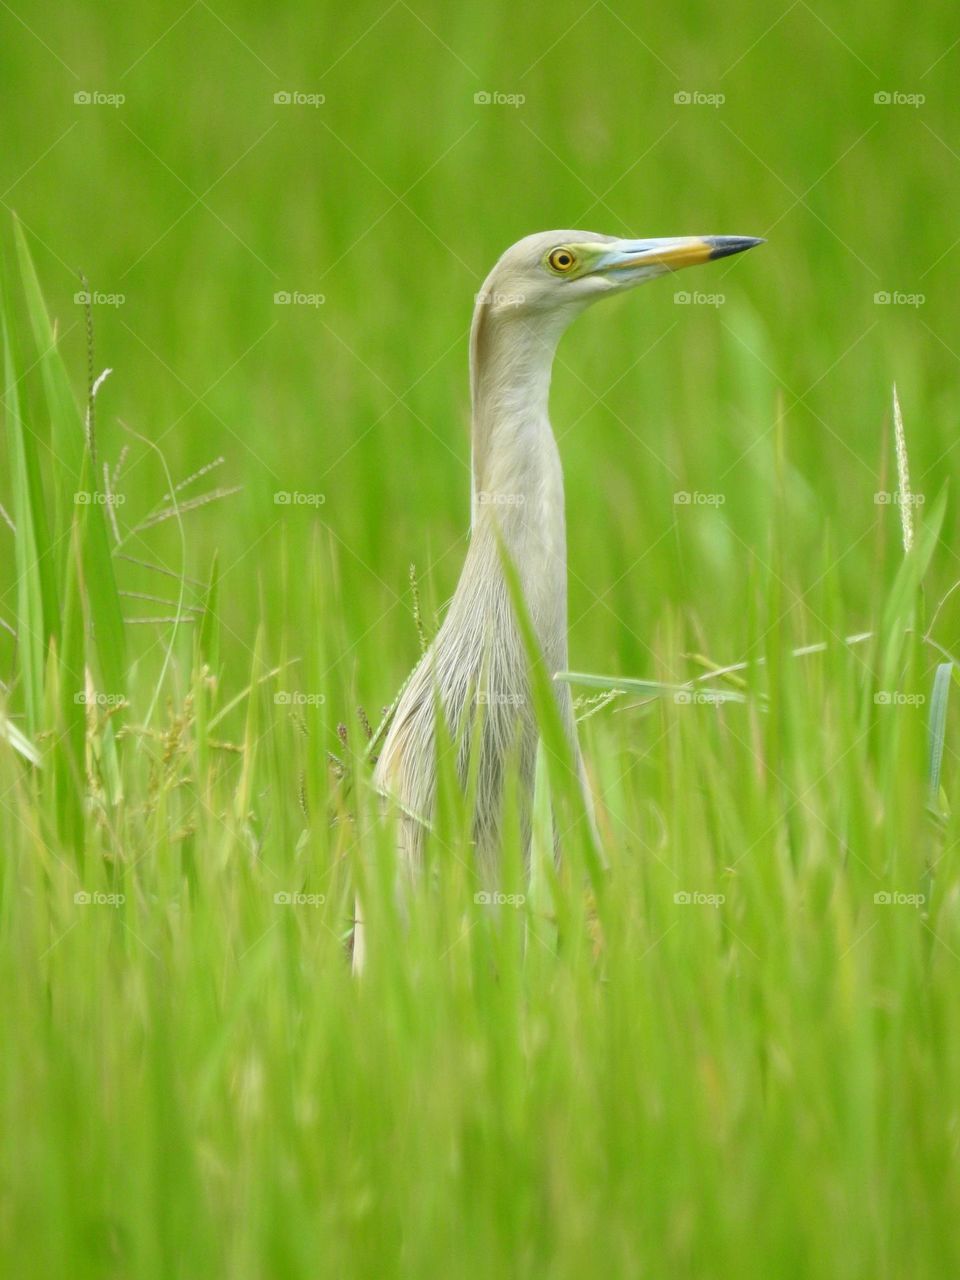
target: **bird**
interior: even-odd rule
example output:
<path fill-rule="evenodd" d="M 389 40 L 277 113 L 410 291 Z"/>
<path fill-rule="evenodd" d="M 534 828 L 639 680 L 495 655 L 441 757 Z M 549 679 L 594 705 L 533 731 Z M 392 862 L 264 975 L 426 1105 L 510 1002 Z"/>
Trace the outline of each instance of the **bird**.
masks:
<path fill-rule="evenodd" d="M 625 239 L 585 231 L 557 230 L 525 236 L 502 254 L 476 295 L 469 346 L 471 409 L 471 516 L 469 544 L 459 581 L 437 634 L 401 690 L 373 742 L 380 744 L 372 781 L 376 790 L 396 814 L 400 870 L 414 880 L 420 871 L 436 793 L 438 709 L 445 716 L 462 786 L 474 776 L 473 842 L 479 880 L 490 886 L 497 874 L 504 783 L 508 769 L 515 770 L 524 853 L 528 847 L 538 729 L 531 696 L 528 658 L 504 570 L 504 555 L 513 562 L 528 615 L 548 671 L 567 668 L 567 570 L 563 472 L 548 407 L 552 368 L 559 340 L 572 321 L 594 303 L 680 269 L 734 255 L 764 242 L 759 237 L 719 236 Z M 554 684 L 562 724 L 579 771 L 588 813 L 592 811 L 568 684 Z M 362 904 L 358 897 L 354 935 L 354 968 L 362 971 L 366 945 Z"/>

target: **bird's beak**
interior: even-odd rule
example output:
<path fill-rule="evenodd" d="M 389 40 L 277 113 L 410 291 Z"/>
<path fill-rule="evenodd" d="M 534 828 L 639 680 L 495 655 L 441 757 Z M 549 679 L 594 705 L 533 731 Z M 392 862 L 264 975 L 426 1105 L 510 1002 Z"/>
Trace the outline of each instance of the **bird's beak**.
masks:
<path fill-rule="evenodd" d="M 738 253 L 765 242 L 760 237 L 708 236 L 615 241 L 607 246 L 594 267 L 594 271 L 616 278 L 618 272 L 639 274 L 632 278 L 644 278 Z"/>

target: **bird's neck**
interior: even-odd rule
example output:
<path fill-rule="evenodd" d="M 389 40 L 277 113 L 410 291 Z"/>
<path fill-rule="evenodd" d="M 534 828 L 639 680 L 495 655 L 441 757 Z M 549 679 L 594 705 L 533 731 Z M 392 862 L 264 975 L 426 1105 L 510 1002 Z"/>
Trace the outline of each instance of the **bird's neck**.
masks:
<path fill-rule="evenodd" d="M 556 347 L 564 325 L 558 323 L 533 325 L 520 316 L 497 317 L 481 304 L 475 314 L 471 342 L 473 522 L 476 526 L 482 507 L 491 505 L 503 508 L 531 504 L 536 507 L 552 497 L 551 482 L 556 481 L 562 498 L 562 481 L 548 413 L 549 390 Z"/>
<path fill-rule="evenodd" d="M 553 361 L 562 326 L 534 327 L 519 317 L 503 319 L 487 315 L 480 306 L 475 316 L 471 344 L 473 515 L 476 524 L 480 494 L 499 495 L 504 506 L 509 495 L 535 501 L 543 478 L 543 467 L 556 455 L 547 411 Z"/>
<path fill-rule="evenodd" d="M 517 316 L 504 319 L 486 316 L 477 308 L 471 344 L 472 422 L 472 537 L 485 542 L 496 529 L 517 566 L 527 601 L 542 643 L 551 660 L 564 663 L 566 654 L 566 548 L 562 468 L 547 409 L 554 353 L 564 325 L 534 327 Z"/>

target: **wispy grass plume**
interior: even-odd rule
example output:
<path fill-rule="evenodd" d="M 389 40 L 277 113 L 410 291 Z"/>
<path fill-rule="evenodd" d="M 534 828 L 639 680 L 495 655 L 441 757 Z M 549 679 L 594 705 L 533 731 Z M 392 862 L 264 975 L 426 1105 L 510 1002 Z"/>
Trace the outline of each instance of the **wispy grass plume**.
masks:
<path fill-rule="evenodd" d="M 911 490 L 908 457 L 903 420 L 896 384 L 894 382 L 892 392 L 893 419 L 898 486 L 899 505 L 904 553 L 909 554 L 915 542 L 914 498 Z"/>

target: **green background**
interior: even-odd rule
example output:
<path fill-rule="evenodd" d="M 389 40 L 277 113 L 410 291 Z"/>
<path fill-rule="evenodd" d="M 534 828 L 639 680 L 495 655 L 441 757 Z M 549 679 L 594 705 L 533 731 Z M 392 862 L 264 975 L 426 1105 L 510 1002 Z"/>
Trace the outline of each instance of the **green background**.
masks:
<path fill-rule="evenodd" d="M 960 389 L 955 276 L 960 198 L 960 29 L 951 6 L 895 3 L 646 6 L 394 3 L 92 6 L 0 3 L 0 245 L 22 407 L 60 556 L 63 655 L 27 633 L 10 529 L 0 524 L 0 621 L 5 720 L 34 733 L 41 769 L 0 743 L 0 1271 L 22 1277 L 611 1276 L 942 1277 L 959 1272 L 960 922 L 955 724 L 945 729 L 942 786 L 930 785 L 928 724 L 946 707 L 932 675 L 956 647 L 957 562 L 954 500 L 933 550 L 935 498 L 956 472 Z M 592 309 L 560 345 L 551 408 L 567 479 L 571 665 L 578 670 L 677 683 L 716 663 L 748 663 L 730 707 L 635 695 L 592 709 L 580 732 L 609 868 L 583 891 L 589 858 L 576 839 L 579 789 L 555 767 L 539 783 L 533 882 L 507 841 L 502 891 L 527 895 L 521 910 L 488 911 L 473 899 L 469 813 L 442 768 L 434 865 L 400 919 L 390 890 L 392 842 L 377 825 L 356 705 L 378 719 L 421 651 L 408 570 L 415 563 L 427 633 L 454 589 L 466 546 L 469 496 L 468 334 L 473 296 L 498 255 L 520 236 L 555 226 L 632 236 L 755 234 L 768 244 Z M 197 619 L 215 553 L 222 576 L 204 625 L 127 627 L 127 705 L 77 706 L 78 664 L 100 680 L 110 621 L 69 541 L 71 515 L 49 499 L 81 483 L 51 444 L 78 426 L 45 389 L 14 250 L 13 211 L 25 231 L 79 403 L 86 393 L 88 352 L 79 270 L 108 301 L 93 306 L 99 459 L 119 469 L 115 569 L 130 620 L 171 615 L 182 582 Z M 905 558 L 896 503 L 892 384 L 899 387 L 920 536 Z M 372 924 L 368 974 L 354 982 L 347 955 L 358 883 Z M 171 476 L 181 501 L 229 489 L 176 519 L 138 528 L 167 505 Z M 549 804 L 566 838 L 561 876 L 550 882 Z M 0 502 L 15 511 L 23 489 L 4 461 Z M 280 292 L 324 295 L 319 305 L 277 305 Z M 323 95 L 323 105 L 275 102 L 275 94 Z M 124 95 L 121 105 L 75 101 L 82 94 Z"/>
<path fill-rule="evenodd" d="M 637 236 L 703 233 L 767 235 L 769 246 L 745 259 L 684 274 L 676 288 L 724 295 L 723 307 L 674 305 L 672 280 L 590 313 L 562 345 L 552 411 L 568 476 L 572 662 L 584 668 L 640 674 L 650 669 L 649 635 L 664 600 L 707 615 L 718 660 L 744 657 L 743 581 L 765 548 L 776 430 L 783 424 L 791 590 L 811 590 L 810 560 L 837 559 L 853 631 L 869 626 L 879 524 L 896 527 L 873 500 L 883 479 L 891 382 L 901 385 L 917 490 L 930 498 L 952 469 L 958 404 L 952 274 L 960 180 L 954 35 L 948 8 L 755 6 L 621 11 L 606 5 L 413 7 L 394 5 L 153 9 L 132 4 L 97 20 L 84 6 L 5 12 L 3 203 L 22 217 L 79 386 L 86 363 L 83 316 L 72 304 L 76 269 L 125 304 L 95 309 L 97 364 L 114 368 L 99 405 L 101 448 L 108 459 L 131 446 L 123 521 L 148 512 L 164 488 L 155 458 L 117 425 L 119 418 L 161 445 L 176 480 L 223 454 L 217 483 L 242 486 L 242 495 L 194 517 L 191 553 L 203 576 L 211 548 L 219 546 L 234 642 L 251 641 L 254 598 L 302 651 L 316 622 L 293 594 L 277 598 L 282 545 L 298 567 L 327 539 L 340 565 L 339 608 L 363 697 L 386 702 L 417 651 L 398 604 L 413 560 L 438 601 L 448 598 L 460 567 L 468 518 L 467 336 L 473 295 L 495 258 L 519 236 L 555 225 Z M 677 510 L 676 490 L 723 493 L 723 510 Z M 324 508 L 277 509 L 279 490 L 323 493 Z M 324 294 L 322 307 L 273 305 L 279 290 Z M 121 107 L 74 104 L 81 90 L 125 94 Z M 877 291 L 923 294 L 922 307 L 875 305 Z M 474 104 L 481 90 L 525 95 L 522 106 Z M 322 107 L 274 104 L 281 91 L 325 95 Z M 922 107 L 874 103 L 879 91 L 926 95 Z M 721 106 L 674 103 L 681 91 L 725 95 Z M 140 548 L 172 558 L 161 529 Z"/>

